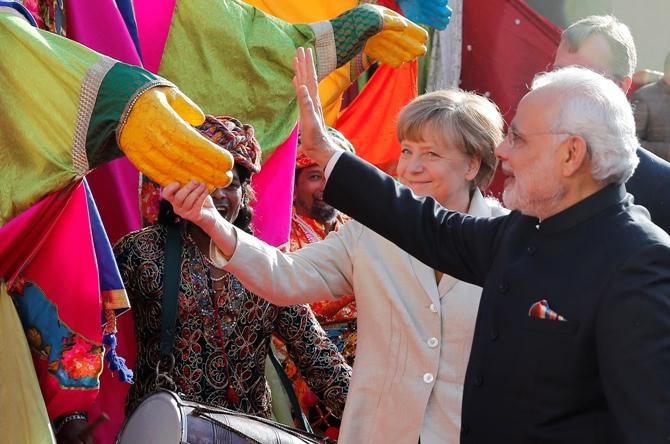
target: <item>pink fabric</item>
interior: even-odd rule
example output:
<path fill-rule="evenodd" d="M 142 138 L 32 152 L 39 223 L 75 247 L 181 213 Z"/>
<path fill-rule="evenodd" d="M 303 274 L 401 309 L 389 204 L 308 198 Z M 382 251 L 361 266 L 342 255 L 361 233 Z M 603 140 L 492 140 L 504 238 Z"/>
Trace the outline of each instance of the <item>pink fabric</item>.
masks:
<path fill-rule="evenodd" d="M 51 194 L 14 218 L 0 229 L 0 276 L 10 284 L 17 275 L 38 285 L 47 297 L 57 301 L 59 317 L 71 328 L 91 341 L 101 343 L 102 335 L 100 320 L 101 306 L 99 297 L 88 297 L 100 293 L 97 263 L 92 241 L 86 196 L 83 185 L 81 182 L 71 187 Z M 82 313 L 95 313 L 94 323 L 80 317 Z"/>
<path fill-rule="evenodd" d="M 135 0 L 134 3 L 139 40 L 145 69 L 157 74 L 159 68 L 169 31 L 176 0 Z"/>
<path fill-rule="evenodd" d="M 86 176 L 111 244 L 115 243 L 124 235 L 141 227 L 138 198 L 139 172 L 127 158 L 123 157 L 97 168 Z"/>
<path fill-rule="evenodd" d="M 83 183 L 79 182 L 64 190 L 52 193 L 13 219 L 0 229 L 0 275 L 11 286 L 18 273 L 17 286 L 23 281 L 30 281 L 40 288 L 46 298 L 56 304 L 59 319 L 71 329 L 94 343 L 101 344 L 102 336 L 100 312 L 101 308 L 100 291 L 96 257 L 91 232 L 86 192 Z M 63 390 L 58 381 L 48 370 L 49 362 L 33 354 L 36 372 L 50 417 L 54 418 L 67 412 L 78 411 L 89 407 L 99 392 L 95 387 L 88 390 Z"/>
<path fill-rule="evenodd" d="M 38 285 L 47 297 L 57 302 L 59 318 L 75 331 L 91 341 L 101 344 L 102 338 L 100 315 L 101 311 L 100 288 L 96 257 L 90 232 L 90 225 L 86 195 L 83 184 L 79 183 L 66 207 L 57 219 L 39 250 L 23 273 L 26 279 Z M 82 313 L 96 316 L 92 322 L 82 319 Z M 56 262 L 60 266 L 53 266 Z"/>
<path fill-rule="evenodd" d="M 67 4 L 67 23 L 68 37 L 92 49 L 129 64 L 143 66 L 141 61 L 114 0 L 97 0 L 94 8 L 89 0 L 69 0 Z M 137 171 L 127 159 L 123 158 L 102 166 L 88 176 L 90 187 L 98 207 L 109 238 L 112 243 L 129 232 L 140 228 L 140 220 L 138 200 L 138 190 L 139 176 Z"/>
<path fill-rule="evenodd" d="M 124 21 L 118 9 L 114 0 L 96 0 L 94 8 L 89 0 L 67 0 L 67 29 L 68 37 L 106 55 L 130 64 L 141 66 L 142 64 L 133 42 L 128 32 Z"/>
<path fill-rule="evenodd" d="M 292 207 L 298 128 L 296 126 L 286 141 L 275 150 L 271 156 L 263 165 L 260 173 L 254 176 L 252 184 L 256 194 L 257 200 L 254 206 L 254 214 L 253 223 L 256 236 L 271 245 L 279 247 L 289 242 L 291 211 Z"/>
<path fill-rule="evenodd" d="M 71 188 L 51 193 L 23 212 L 13 218 L 0 229 L 0 278 L 6 281 L 8 286 L 11 286 L 22 270 L 37 253 L 51 231 L 55 222 L 60 216 L 66 207 L 71 195 Z"/>

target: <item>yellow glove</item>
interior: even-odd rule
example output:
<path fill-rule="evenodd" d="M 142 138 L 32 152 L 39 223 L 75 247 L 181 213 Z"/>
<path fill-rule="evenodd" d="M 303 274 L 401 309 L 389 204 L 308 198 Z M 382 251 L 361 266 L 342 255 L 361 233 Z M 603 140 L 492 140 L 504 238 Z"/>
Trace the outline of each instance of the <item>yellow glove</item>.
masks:
<path fill-rule="evenodd" d="M 383 28 L 380 33 L 368 39 L 364 49 L 364 54 L 375 60 L 392 66 L 396 68 L 405 63 L 425 54 L 427 50 L 425 45 L 428 39 L 428 33 L 422 28 L 411 21 L 403 17 L 390 9 L 379 6 L 374 6 L 381 12 L 383 19 Z"/>
<path fill-rule="evenodd" d="M 182 184 L 188 183 L 191 179 L 207 184 L 209 191 L 229 185 L 232 180 L 233 159 L 229 152 L 208 140 L 198 133 L 191 125 L 199 125 L 204 122 L 205 116 L 198 106 L 176 88 L 163 86 L 150 89 L 142 94 L 131 109 L 119 137 L 120 148 L 135 166 L 152 179 L 163 186 L 176 181 Z"/>

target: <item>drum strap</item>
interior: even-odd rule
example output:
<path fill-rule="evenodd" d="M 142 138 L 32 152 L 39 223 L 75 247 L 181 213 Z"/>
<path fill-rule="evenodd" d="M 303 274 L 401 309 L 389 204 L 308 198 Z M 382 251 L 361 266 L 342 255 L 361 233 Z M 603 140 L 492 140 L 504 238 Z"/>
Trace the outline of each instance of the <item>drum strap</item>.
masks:
<path fill-rule="evenodd" d="M 172 224 L 167 226 L 167 234 L 165 252 L 164 274 L 163 285 L 161 331 L 160 353 L 161 359 L 167 358 L 172 356 L 172 350 L 175 343 L 178 294 L 181 278 L 180 274 L 181 252 L 182 243 L 180 229 L 180 224 Z"/>
<path fill-rule="evenodd" d="M 301 408 L 293 386 L 292 382 L 286 373 L 281 364 L 275 355 L 270 338 L 270 343 L 268 347 L 268 356 L 274 368 L 280 379 L 286 393 L 289 398 L 294 415 L 298 420 L 300 428 L 310 433 L 314 433 L 309 422 L 305 416 Z"/>

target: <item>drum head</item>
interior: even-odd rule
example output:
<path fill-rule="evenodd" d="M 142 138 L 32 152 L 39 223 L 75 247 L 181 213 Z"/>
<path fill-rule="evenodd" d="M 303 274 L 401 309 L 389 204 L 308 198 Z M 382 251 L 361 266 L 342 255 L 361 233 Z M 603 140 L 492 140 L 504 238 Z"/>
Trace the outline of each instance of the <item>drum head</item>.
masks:
<path fill-rule="evenodd" d="M 179 404 L 179 400 L 172 392 L 162 391 L 151 395 L 144 399 L 127 420 L 117 440 L 117 444 L 177 444 L 186 441 L 184 427 L 183 414 Z"/>

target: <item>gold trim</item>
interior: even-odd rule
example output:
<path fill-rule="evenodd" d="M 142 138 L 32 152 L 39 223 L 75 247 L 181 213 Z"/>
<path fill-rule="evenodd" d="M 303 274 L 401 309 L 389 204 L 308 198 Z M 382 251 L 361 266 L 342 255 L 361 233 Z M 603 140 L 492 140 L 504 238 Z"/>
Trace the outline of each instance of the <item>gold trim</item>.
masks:
<path fill-rule="evenodd" d="M 321 80 L 337 68 L 337 56 L 333 29 L 330 21 L 322 21 L 309 24 L 315 35 L 315 47 L 316 67 L 318 80 Z"/>
<path fill-rule="evenodd" d="M 91 66 L 86 73 L 80 89 L 79 100 L 79 104 L 76 118 L 72 156 L 72 160 L 75 171 L 78 176 L 83 176 L 90 170 L 86 152 L 86 139 L 91 117 L 102 81 L 109 71 L 117 62 L 110 58 L 103 56 L 100 60 Z"/>
<path fill-rule="evenodd" d="M 142 94 L 155 87 L 164 86 L 177 88 L 174 84 L 160 77 L 147 83 L 138 88 L 125 106 L 116 129 L 116 141 L 118 146 L 121 147 L 120 140 L 120 136 L 127 121 L 130 113 L 135 104 Z"/>
<path fill-rule="evenodd" d="M 115 290 L 111 290 L 101 291 L 101 297 L 103 309 L 117 310 L 118 309 L 126 309 L 130 308 L 128 296 L 125 289 L 117 289 Z"/>

